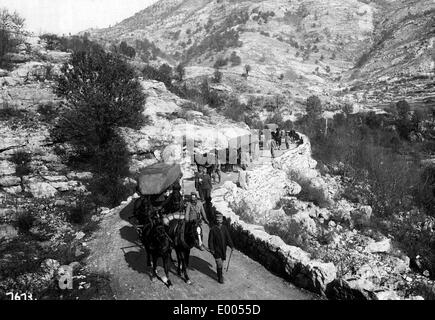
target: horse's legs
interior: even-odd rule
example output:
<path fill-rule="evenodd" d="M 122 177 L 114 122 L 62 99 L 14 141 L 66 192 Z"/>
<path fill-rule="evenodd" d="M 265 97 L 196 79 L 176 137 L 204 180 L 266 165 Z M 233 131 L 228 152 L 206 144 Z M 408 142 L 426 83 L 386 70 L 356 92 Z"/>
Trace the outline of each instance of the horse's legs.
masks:
<path fill-rule="evenodd" d="M 168 288 L 169 287 L 173 284 L 169 278 L 169 264 L 171 259 L 170 254 L 170 252 L 169 252 L 162 257 L 163 261 L 164 268 L 166 280 L 166 282 L 164 278 L 164 281 Z"/>
<path fill-rule="evenodd" d="M 186 267 L 186 268 L 189 267 L 190 263 L 190 251 L 191 250 L 187 249 L 184 254 L 185 255 Z"/>
<path fill-rule="evenodd" d="M 188 250 L 184 250 L 182 253 L 183 259 L 183 271 L 185 279 L 185 281 L 189 284 L 191 284 L 191 282 L 187 272 L 187 268 L 189 259 L 189 252 Z"/>
<path fill-rule="evenodd" d="M 153 256 L 152 254 L 152 279 L 153 279 L 158 276 L 157 273 L 157 264 L 158 256 L 154 254 Z"/>
<path fill-rule="evenodd" d="M 177 273 L 180 277 L 181 276 L 181 272 L 182 258 L 180 252 L 177 250 L 176 249 L 177 261 L 178 262 Z"/>
<path fill-rule="evenodd" d="M 150 248 L 147 246 L 145 246 L 145 250 L 147 255 L 146 261 L 147 259 L 147 267 L 151 267 L 152 265 L 151 261 Z"/>

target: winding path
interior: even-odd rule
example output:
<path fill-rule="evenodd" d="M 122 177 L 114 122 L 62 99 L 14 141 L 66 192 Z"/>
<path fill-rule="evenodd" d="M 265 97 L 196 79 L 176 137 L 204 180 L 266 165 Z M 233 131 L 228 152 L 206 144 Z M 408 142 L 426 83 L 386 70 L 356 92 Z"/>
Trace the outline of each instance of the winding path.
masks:
<path fill-rule="evenodd" d="M 132 212 L 132 204 L 128 203 L 112 211 L 101 221 L 100 230 L 95 233 L 93 239 L 88 244 L 91 250 L 86 267 L 93 271 L 109 273 L 113 279 L 111 285 L 116 299 L 131 300 L 129 299 L 154 300 L 179 299 L 183 300 L 196 299 L 238 300 L 251 299 L 298 300 L 318 299 L 316 295 L 298 288 L 279 277 L 272 274 L 261 265 L 235 249 L 232 257 L 229 272 L 225 274 L 226 283 L 222 285 L 216 281 L 214 258 L 206 251 L 200 251 L 195 248 L 191 251 L 191 265 L 188 271 L 193 283 L 191 286 L 183 282 L 176 274 L 174 265 L 171 269 L 170 277 L 174 285 L 169 290 L 160 280 L 150 281 L 150 271 L 146 266 L 146 254 L 140 247 L 125 248 L 135 245 L 137 238 L 136 232 L 128 220 Z M 208 237 L 208 228 L 205 226 L 204 235 L 206 244 Z M 159 274 L 163 274 L 163 270 L 160 266 L 158 270 Z"/>

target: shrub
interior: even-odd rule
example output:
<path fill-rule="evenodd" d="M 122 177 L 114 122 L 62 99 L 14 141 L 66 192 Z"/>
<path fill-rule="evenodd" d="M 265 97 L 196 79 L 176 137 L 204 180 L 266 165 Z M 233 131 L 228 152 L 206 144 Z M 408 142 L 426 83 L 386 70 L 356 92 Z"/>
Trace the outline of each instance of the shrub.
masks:
<path fill-rule="evenodd" d="M 46 104 L 39 104 L 37 110 L 41 117 L 41 120 L 49 123 L 55 119 L 57 115 L 57 110 L 54 108 L 53 103 L 48 103 Z"/>
<path fill-rule="evenodd" d="M 21 150 L 14 153 L 11 158 L 11 161 L 15 164 L 16 168 L 16 175 L 20 177 L 22 177 L 31 173 L 32 171 L 30 165 L 32 158 L 31 153 L 24 151 Z"/>
<path fill-rule="evenodd" d="M 25 212 L 27 213 L 22 213 L 18 215 L 16 222 L 18 229 L 22 234 L 27 234 L 33 226 L 36 220 L 36 219 L 31 212 Z"/>
<path fill-rule="evenodd" d="M 94 188 L 104 196 L 107 201 L 113 204 L 123 197 L 122 188 L 119 184 L 122 177 L 128 174 L 129 155 L 122 140 L 117 134 L 117 127 L 126 127 L 137 128 L 144 122 L 141 113 L 145 100 L 140 83 L 135 79 L 135 72 L 126 62 L 115 56 L 98 49 L 87 52 L 74 53 L 69 64 L 65 64 L 62 69 L 63 75 L 57 79 L 56 93 L 68 101 L 68 106 L 61 114 L 55 126 L 49 131 L 55 142 L 68 142 L 72 147 L 72 155 L 86 162 L 98 176 L 93 182 L 102 188 Z"/>
<path fill-rule="evenodd" d="M 92 214 L 93 207 L 92 207 L 90 198 L 84 195 L 85 194 L 80 194 L 77 200 L 76 205 L 70 208 L 68 214 L 68 220 L 72 223 L 78 224 L 82 224 L 87 221 L 87 220 Z"/>
<path fill-rule="evenodd" d="M 218 83 L 220 83 L 222 79 L 223 74 L 217 69 L 215 69 L 213 78 L 213 82 Z"/>
<path fill-rule="evenodd" d="M 225 66 L 228 64 L 228 59 L 221 57 L 219 57 L 214 64 L 213 67 L 217 69 Z"/>
<path fill-rule="evenodd" d="M 130 46 L 124 41 L 122 41 L 119 47 L 120 53 L 130 58 L 134 58 L 136 54 L 136 52 L 134 48 Z"/>
<path fill-rule="evenodd" d="M 173 73 L 173 69 L 167 64 L 163 64 L 157 69 L 149 65 L 145 66 L 142 72 L 143 75 L 145 79 L 149 79 L 158 81 L 163 82 L 170 91 L 173 86 L 172 87 Z"/>
<path fill-rule="evenodd" d="M 322 105 L 320 99 L 316 96 L 310 96 L 307 100 L 306 105 L 306 109 L 307 115 L 309 119 L 315 119 L 319 118 L 322 112 Z"/>
<path fill-rule="evenodd" d="M 16 50 L 17 45 L 23 42 L 22 37 L 24 33 L 24 25 L 25 19 L 20 16 L 17 12 L 11 13 L 5 8 L 0 8 L 0 67 L 8 67 L 9 61 L 7 57 L 7 54 Z"/>
<path fill-rule="evenodd" d="M 235 97 L 230 97 L 229 101 L 227 102 L 226 107 L 224 114 L 227 118 L 231 119 L 238 122 L 243 121 L 244 121 L 245 117 L 245 114 L 247 110 L 247 106 L 244 104 L 240 103 L 238 99 Z"/>
<path fill-rule="evenodd" d="M 231 63 L 232 66 L 236 66 L 241 65 L 242 60 L 241 59 L 237 54 L 235 51 L 233 51 L 229 59 Z"/>
<path fill-rule="evenodd" d="M 24 112 L 21 110 L 14 107 L 7 102 L 3 102 L 3 106 L 0 110 L 0 120 L 8 120 L 12 118 L 23 118 L 24 116 Z"/>
<path fill-rule="evenodd" d="M 179 81 L 183 81 L 186 71 L 185 70 L 185 65 L 181 63 L 179 64 L 178 64 L 175 70 L 177 75 L 177 77 Z"/>
<path fill-rule="evenodd" d="M 420 176 L 420 183 L 418 184 L 418 188 L 416 198 L 417 196 L 417 202 L 425 209 L 427 214 L 430 215 L 435 216 L 435 166 L 427 166 L 423 171 Z"/>

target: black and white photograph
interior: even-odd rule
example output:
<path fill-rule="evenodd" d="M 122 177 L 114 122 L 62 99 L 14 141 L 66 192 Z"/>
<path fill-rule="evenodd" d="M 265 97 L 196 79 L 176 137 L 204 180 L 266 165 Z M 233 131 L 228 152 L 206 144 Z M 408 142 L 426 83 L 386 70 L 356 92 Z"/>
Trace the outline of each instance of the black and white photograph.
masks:
<path fill-rule="evenodd" d="M 162 317 L 263 319 L 274 309 L 305 300 L 304 309 L 333 300 L 435 300 L 435 0 L 0 0 L 0 301 L 15 306 L 26 301 L 139 300 L 151 308 L 157 302 Z"/>

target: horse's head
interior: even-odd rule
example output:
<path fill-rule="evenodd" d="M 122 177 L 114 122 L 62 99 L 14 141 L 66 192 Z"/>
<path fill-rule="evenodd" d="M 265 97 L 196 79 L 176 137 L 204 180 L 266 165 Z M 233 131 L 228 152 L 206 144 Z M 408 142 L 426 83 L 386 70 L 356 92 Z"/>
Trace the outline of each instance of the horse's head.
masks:
<path fill-rule="evenodd" d="M 188 246 L 191 247 L 199 246 L 200 240 L 202 236 L 202 229 L 201 229 L 199 221 L 195 220 L 191 221 L 186 222 L 185 231 L 185 241 Z"/>

